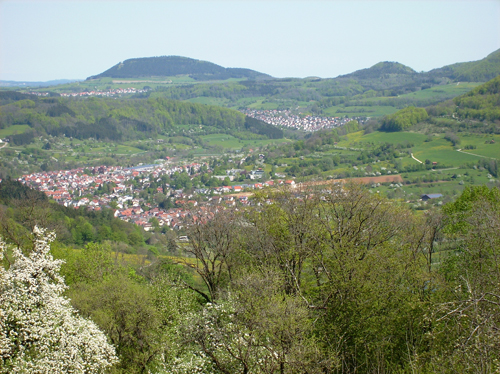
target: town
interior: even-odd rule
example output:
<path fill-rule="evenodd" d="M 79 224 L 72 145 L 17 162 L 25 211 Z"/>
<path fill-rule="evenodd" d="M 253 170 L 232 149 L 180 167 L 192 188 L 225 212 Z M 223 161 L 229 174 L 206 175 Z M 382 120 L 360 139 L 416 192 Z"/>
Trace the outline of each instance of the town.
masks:
<path fill-rule="evenodd" d="M 112 89 L 104 91 L 98 90 L 87 91 L 66 93 L 60 93 L 60 96 L 65 97 L 82 97 L 93 96 L 108 97 L 119 96 L 123 95 L 130 94 L 144 93 L 148 91 L 147 89 L 125 88 L 119 88 L 117 89 Z M 42 92 L 32 91 L 27 94 L 45 97 L 51 94 L 48 92 Z"/>
<path fill-rule="evenodd" d="M 182 189 L 175 189 L 165 182 L 167 176 L 186 174 L 191 179 L 203 171 L 211 172 L 208 163 L 193 163 L 181 166 L 169 165 L 168 161 L 162 164 L 144 165 L 128 168 L 117 166 L 104 166 L 45 172 L 24 175 L 18 180 L 22 183 L 43 192 L 48 196 L 64 206 L 98 211 L 104 208 L 114 209 L 114 216 L 126 221 L 134 223 L 149 231 L 156 227 L 178 229 L 184 227 L 187 221 L 210 215 L 214 208 L 250 204 L 248 191 L 276 185 L 295 185 L 294 180 L 271 180 L 264 182 L 206 188 Z M 211 176 L 219 180 L 232 180 L 237 170 L 229 170 L 225 176 Z M 262 178 L 263 170 L 253 170 L 248 175 L 250 181 Z"/>
<path fill-rule="evenodd" d="M 250 117 L 261 120 L 269 124 L 276 126 L 301 130 L 311 132 L 325 129 L 329 129 L 341 126 L 353 120 L 357 120 L 360 124 L 364 122 L 365 118 L 330 117 L 323 117 L 307 115 L 295 115 L 289 110 L 257 110 L 248 109 L 241 111 L 245 114 Z"/>

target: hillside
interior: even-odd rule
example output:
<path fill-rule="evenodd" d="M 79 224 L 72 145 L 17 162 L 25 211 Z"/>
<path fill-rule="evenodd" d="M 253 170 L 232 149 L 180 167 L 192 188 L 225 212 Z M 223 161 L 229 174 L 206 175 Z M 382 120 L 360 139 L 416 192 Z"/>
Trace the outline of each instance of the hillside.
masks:
<path fill-rule="evenodd" d="M 462 95 L 483 82 L 494 77 L 496 71 L 500 72 L 499 52 L 497 51 L 480 61 L 451 65 L 420 74 L 408 66 L 395 62 L 381 62 L 369 68 L 356 71 L 352 73 L 334 78 L 308 78 L 304 79 L 296 78 L 276 79 L 263 81 L 219 82 L 177 85 L 158 86 L 155 94 L 173 99 L 207 103 L 239 109 L 243 108 L 262 109 L 293 109 L 298 112 L 330 116 L 358 116 L 381 117 L 408 106 L 425 107 Z M 453 83 L 459 77 L 460 85 Z"/>
<path fill-rule="evenodd" d="M 236 134 L 240 137 L 252 137 L 256 135 L 274 139 L 283 138 L 283 131 L 261 121 L 250 121 L 241 113 L 231 109 L 159 98 L 118 100 L 89 98 L 88 99 L 50 98 L 39 98 L 35 96 L 9 92 L 0 92 L 0 129 L 18 125 L 27 125 L 33 130 L 9 136 L 11 142 L 18 145 L 30 143 L 36 134 L 60 135 L 81 139 L 93 138 L 99 140 L 106 139 L 116 141 L 131 139 L 137 139 L 175 132 L 175 125 L 199 125 L 200 127 L 215 128 L 219 131 Z"/>
<path fill-rule="evenodd" d="M 427 72 L 418 72 L 407 66 L 397 62 L 380 62 L 369 68 L 334 78 L 289 78 L 277 79 L 249 69 L 225 68 L 210 62 L 175 56 L 128 59 L 100 74 L 90 77 L 85 81 L 50 87 L 50 92 L 72 94 L 94 92 L 98 94 L 120 96 L 116 93 L 128 87 L 141 92 L 141 96 L 188 101 L 240 110 L 252 109 L 261 110 L 291 110 L 296 114 L 307 114 L 334 117 L 383 117 L 408 106 L 427 107 L 461 95 L 500 73 L 500 50 L 479 61 L 454 64 Z M 52 94 L 46 89 L 26 89 L 25 92 L 37 91 Z"/>
<path fill-rule="evenodd" d="M 426 74 L 432 77 L 446 77 L 458 82 L 484 82 L 492 79 L 498 75 L 500 75 L 500 48 L 483 59 L 478 61 L 458 63 L 450 65 L 437 69 L 432 70 L 424 74 Z"/>
<path fill-rule="evenodd" d="M 182 75 L 186 75 L 196 80 L 202 81 L 211 80 L 224 80 L 232 78 L 263 79 L 271 79 L 271 76 L 248 69 L 240 68 L 225 68 L 210 62 L 177 56 L 162 56 L 160 57 L 139 58 L 129 59 L 121 62 L 100 74 L 87 78 L 87 80 L 96 79 L 105 77 L 118 78 L 164 77 L 169 77 Z"/>
<path fill-rule="evenodd" d="M 375 65 L 371 67 L 366 69 L 362 69 L 346 75 L 340 76 L 342 78 L 357 78 L 362 79 L 379 78 L 384 75 L 391 74 L 395 74 L 412 75 L 418 73 L 409 67 L 399 63 L 395 62 L 389 62 L 380 62 Z"/>
<path fill-rule="evenodd" d="M 434 126 L 443 130 L 459 132 L 474 132 L 496 134 L 500 133 L 500 75 L 490 81 L 475 88 L 469 92 L 425 109 L 421 108 L 409 107 L 403 109 L 393 114 L 386 116 L 382 119 L 382 129 L 388 131 L 401 131 L 417 124 L 425 121 Z"/>

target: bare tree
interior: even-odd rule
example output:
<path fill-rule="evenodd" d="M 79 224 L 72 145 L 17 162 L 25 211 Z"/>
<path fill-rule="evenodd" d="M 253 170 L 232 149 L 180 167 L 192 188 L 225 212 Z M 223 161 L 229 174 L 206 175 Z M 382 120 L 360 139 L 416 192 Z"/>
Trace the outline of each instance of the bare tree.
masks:
<path fill-rule="evenodd" d="M 242 227 L 238 214 L 235 210 L 226 210 L 209 212 L 208 216 L 193 216 L 193 222 L 186 231 L 189 239 L 189 243 L 185 248 L 185 252 L 196 259 L 194 269 L 201 277 L 206 287 L 208 293 L 196 288 L 189 286 L 210 302 L 216 301 L 219 295 L 220 288 L 228 284 L 231 280 L 233 276 L 233 269 L 236 263 L 236 258 L 239 246 L 239 234 Z M 186 264 L 189 265 L 189 261 L 185 260 Z"/>

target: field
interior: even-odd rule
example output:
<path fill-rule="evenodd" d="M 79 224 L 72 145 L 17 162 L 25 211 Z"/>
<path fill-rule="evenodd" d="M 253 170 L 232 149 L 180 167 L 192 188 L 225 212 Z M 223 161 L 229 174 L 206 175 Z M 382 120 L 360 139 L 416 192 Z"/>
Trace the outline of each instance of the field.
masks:
<path fill-rule="evenodd" d="M 363 144 L 374 143 L 375 145 L 385 143 L 400 144 L 404 144 L 408 143 L 417 144 L 423 143 L 426 139 L 426 135 L 410 132 L 391 132 L 389 133 L 376 131 L 366 135 L 364 135 L 362 131 L 357 132 L 346 135 L 338 144 L 339 146 L 348 147 L 352 147 L 356 146 L 363 147 Z"/>
<path fill-rule="evenodd" d="M 337 146 L 346 147 L 356 147 L 362 149 L 375 145 L 384 143 L 401 144 L 411 144 L 411 148 L 409 148 L 415 157 L 423 162 L 428 160 L 453 167 L 457 167 L 470 162 L 475 162 L 482 157 L 500 159 L 500 148 L 497 143 L 500 143 L 500 135 L 489 135 L 461 134 L 461 143 L 454 147 L 451 142 L 445 139 L 445 134 L 435 135 L 429 137 L 423 134 L 410 132 L 394 132 L 390 133 L 380 132 L 375 132 L 365 135 L 361 131 L 344 136 Z M 403 165 L 416 161 L 410 158 L 404 158 Z M 467 145 L 477 147 L 470 150 L 460 149 Z"/>
<path fill-rule="evenodd" d="M 452 84 L 435 86 L 434 87 L 396 96 L 386 97 L 375 97 L 362 99 L 356 102 L 360 105 L 373 105 L 376 103 L 383 105 L 387 102 L 387 105 L 396 105 L 399 107 L 410 102 L 416 102 L 421 103 L 418 105 L 427 105 L 449 99 L 466 93 L 470 91 L 481 84 L 476 82 L 461 82 Z"/>
<path fill-rule="evenodd" d="M 23 133 L 29 129 L 30 129 L 30 125 L 13 125 L 6 128 L 0 130 L 0 138 L 1 138 L 12 135 L 17 134 Z"/>
<path fill-rule="evenodd" d="M 324 110 L 324 114 L 329 116 L 333 116 L 340 117 L 346 115 L 350 117 L 379 117 L 394 113 L 399 109 L 392 106 L 350 106 L 346 107 L 340 106 L 333 106 Z"/>
<path fill-rule="evenodd" d="M 471 82 L 460 82 L 456 83 L 437 86 L 430 88 L 418 91 L 411 93 L 397 96 L 402 99 L 408 98 L 417 99 L 427 99 L 431 98 L 440 101 L 444 100 L 447 98 L 458 96 L 466 93 L 470 91 L 483 83 Z"/>
<path fill-rule="evenodd" d="M 211 146 L 217 146 L 221 147 L 225 149 L 240 149 L 245 146 L 254 147 L 258 147 L 271 144 L 278 144 L 288 142 L 291 140 L 283 139 L 276 139 L 254 140 L 242 140 L 234 137 L 234 136 L 226 134 L 212 134 L 210 135 L 201 136 L 201 138 Z"/>

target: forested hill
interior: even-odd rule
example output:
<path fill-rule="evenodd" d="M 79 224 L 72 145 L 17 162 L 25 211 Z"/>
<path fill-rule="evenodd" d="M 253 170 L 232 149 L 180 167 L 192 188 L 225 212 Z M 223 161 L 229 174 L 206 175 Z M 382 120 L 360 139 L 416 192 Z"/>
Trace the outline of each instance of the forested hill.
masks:
<path fill-rule="evenodd" d="M 461 120 L 478 121 L 492 123 L 500 121 L 500 75 L 495 78 L 478 87 L 466 94 L 457 97 L 453 99 L 427 109 L 428 113 L 433 116 L 451 116 L 456 119 Z"/>
<path fill-rule="evenodd" d="M 456 131 L 469 131 L 484 133 L 500 133 L 500 75 L 484 84 L 477 87 L 468 93 L 427 108 L 416 108 L 412 106 L 403 109 L 393 114 L 384 117 L 382 121 L 382 129 L 388 131 L 401 131 L 419 123 L 425 121 L 442 128 L 449 129 Z"/>
<path fill-rule="evenodd" d="M 362 79 L 379 78 L 384 75 L 389 74 L 395 74 L 410 75 L 417 74 L 417 72 L 409 67 L 399 63 L 395 62 L 380 62 L 370 68 L 359 70 L 347 75 L 341 76 L 341 78 L 355 78 Z"/>
<path fill-rule="evenodd" d="M 156 134 L 169 134 L 174 131 L 176 125 L 200 125 L 200 132 L 204 127 L 216 128 L 220 132 L 230 133 L 241 138 L 257 136 L 276 139 L 283 137 L 283 131 L 261 121 L 252 121 L 243 114 L 235 110 L 214 106 L 157 98 L 117 100 L 102 98 L 77 99 L 56 97 L 41 98 L 31 95 L 7 92 L 0 92 L 0 129 L 15 125 L 28 125 L 33 129 L 20 134 L 9 136 L 11 143 L 19 145 L 30 143 L 36 135 L 48 134 L 55 136 L 63 135 L 79 139 L 94 138 L 100 140 L 108 139 L 116 141 L 154 136 Z"/>
<path fill-rule="evenodd" d="M 207 80 L 223 80 L 231 78 L 264 79 L 271 79 L 271 76 L 253 70 L 240 68 L 225 68 L 210 62 L 177 56 L 163 56 L 159 57 L 139 58 L 129 59 L 121 62 L 102 73 L 86 79 L 94 79 L 106 77 L 117 78 L 129 78 L 150 77 L 154 76 L 167 77 L 182 75 L 187 75 L 196 80 L 204 81 Z"/>
<path fill-rule="evenodd" d="M 446 77 L 455 81 L 480 82 L 485 82 L 492 79 L 500 74 L 500 49 L 490 54 L 485 58 L 478 61 L 458 63 L 450 65 L 437 69 L 432 70 L 424 74 L 426 74 L 432 77 Z"/>

